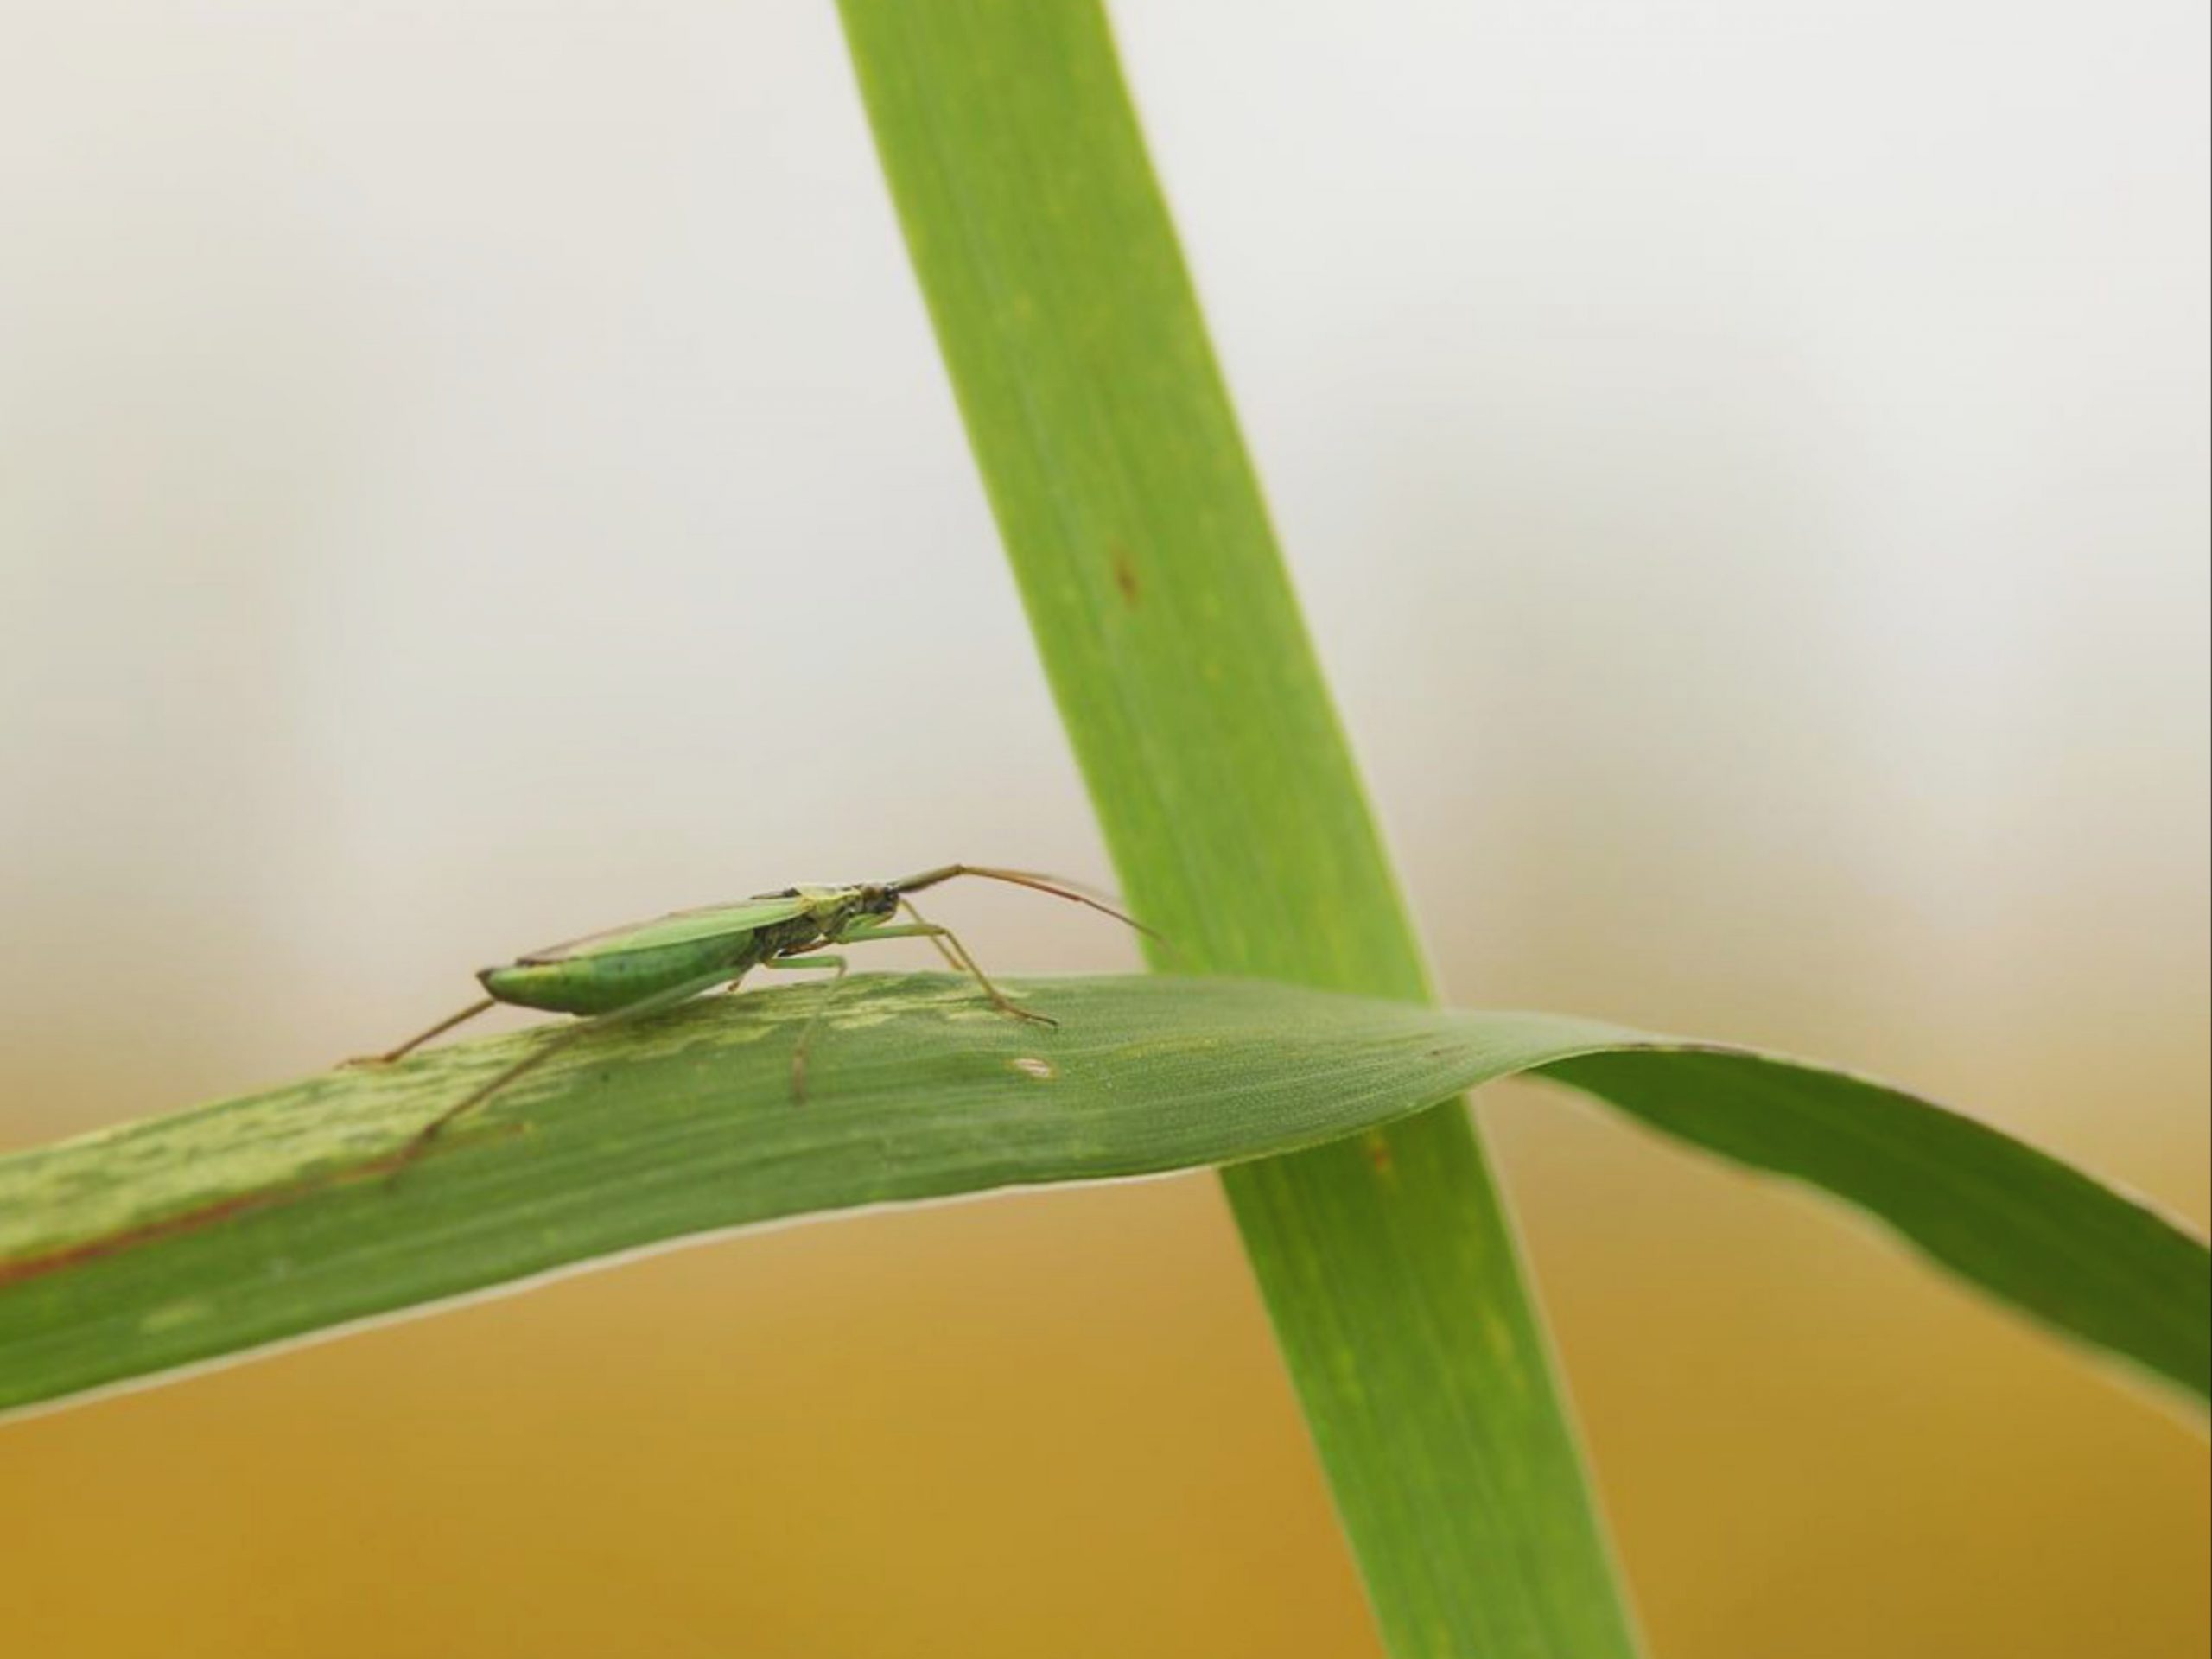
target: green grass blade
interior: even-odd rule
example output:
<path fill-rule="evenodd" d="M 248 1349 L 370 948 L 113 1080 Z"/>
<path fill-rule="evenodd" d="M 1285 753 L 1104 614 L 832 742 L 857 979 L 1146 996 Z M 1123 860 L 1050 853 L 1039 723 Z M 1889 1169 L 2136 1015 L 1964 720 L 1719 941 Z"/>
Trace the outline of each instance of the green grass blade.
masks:
<path fill-rule="evenodd" d="M 2179 1224 L 2031 1147 L 1974 1121 L 1875 1082 L 1834 1071 L 1717 1049 L 1673 1053 L 1659 1066 L 1630 1054 L 1599 1054 L 1545 1068 L 1546 1077 L 1588 1092 L 1666 1135 L 1746 1166 L 1797 1179 L 1879 1217 L 1921 1251 L 1982 1291 L 2073 1338 L 2109 1351 L 2203 1402 L 2212 1395 L 2212 1255 Z"/>
<path fill-rule="evenodd" d="M 1049 677 L 1127 895 L 1182 949 L 1174 966 L 1409 998 L 1426 995 L 1425 969 L 1304 629 L 1098 7 L 1089 0 L 842 0 L 848 35 L 875 138 L 966 425 Z M 1339 1147 L 1233 1172 L 1226 1190 L 1384 1637 L 1396 1654 L 1625 1659 L 1636 1644 L 1514 1242 L 1466 1115 L 1442 1109 L 1362 1147 Z"/>
<path fill-rule="evenodd" d="M 1451 1090 L 1534 1068 L 1605 1096 L 1671 1134 L 1844 1194 L 2025 1312 L 2203 1397 L 2208 1389 L 2208 1258 L 2203 1245 L 2146 1210 L 1992 1130 L 1891 1090 L 1791 1064 L 1545 1014 L 1452 1012 L 1249 982 L 1121 977 L 1036 982 L 1021 995 L 1064 1021 L 1043 1032 L 982 1010 L 964 979 L 916 975 L 855 979 L 823 1036 L 809 1103 L 789 1098 L 790 1043 L 822 993 L 813 987 L 703 1001 L 661 1020 L 599 1032 L 497 1100 L 448 1147 L 390 1180 L 385 1160 L 442 1105 L 548 1032 L 457 1045 L 385 1070 L 353 1069 L 0 1159 L 0 1408 L 54 1400 L 715 1230 L 869 1205 L 1262 1158 L 1393 1122 Z M 1470 1304 L 1452 1318 L 1480 1332 L 1484 1310 Z"/>

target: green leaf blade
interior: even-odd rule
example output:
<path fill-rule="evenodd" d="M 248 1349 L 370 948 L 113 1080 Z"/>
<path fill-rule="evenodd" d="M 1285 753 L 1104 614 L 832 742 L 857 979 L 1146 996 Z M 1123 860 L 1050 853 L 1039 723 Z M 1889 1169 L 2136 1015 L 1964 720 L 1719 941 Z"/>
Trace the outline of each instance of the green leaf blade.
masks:
<path fill-rule="evenodd" d="M 1586 1092 L 1668 1136 L 1749 1167 L 1801 1182 L 1875 1216 L 1936 1264 L 2067 1336 L 2107 1350 L 2202 1401 L 2212 1393 L 2212 1256 L 2181 1224 L 2142 1201 L 2125 1198 L 2056 1159 L 1972 1118 L 1849 1074 L 1715 1047 L 1672 1054 L 1664 1068 L 1641 1065 L 1628 1053 L 1592 1054 L 1545 1067 L 1545 1077 Z"/>
<path fill-rule="evenodd" d="M 879 153 L 1042 660 L 1128 899 L 1179 946 L 1170 967 L 1408 998 L 1427 995 L 1427 972 L 1295 599 L 1125 86 L 1103 10 L 1090 0 L 842 1 L 841 10 Z M 1385 1640 L 1395 1653 L 1631 1659 L 1637 1644 L 1510 1231 L 1466 1115 L 1449 1106 L 1388 1129 L 1382 1155 L 1338 1147 L 1228 1173 L 1226 1192 Z"/>
<path fill-rule="evenodd" d="M 289 1086 L 0 1159 L 0 1408 L 26 1407 L 738 1226 L 1022 1186 L 1113 1179 L 1270 1157 L 1344 1135 L 1383 1183 L 1458 1179 L 1448 1166 L 1407 1166 L 1377 1130 L 1453 1090 L 1532 1069 L 1605 1096 L 1665 1131 L 1842 1192 L 1909 1234 L 1929 1213 L 1967 1216 L 1950 1265 L 2034 1316 L 2204 1395 L 2208 1262 L 2203 1245 L 2159 1217 L 1997 1132 L 1895 1092 L 1797 1065 L 1552 1015 L 1452 1012 L 1253 982 L 1117 977 L 1034 982 L 1021 993 L 1064 1022 L 1043 1033 L 981 1009 L 966 982 L 938 975 L 856 978 L 822 1037 L 815 1096 L 803 1107 L 789 1098 L 788 1046 L 820 993 L 812 987 L 708 1000 L 664 1019 L 594 1035 L 493 1103 L 454 1145 L 389 1179 L 387 1160 L 440 1106 L 544 1033 L 459 1045 L 385 1070 L 343 1069 Z M 1474 1303 L 1436 1311 L 1471 1337 L 1430 1356 L 1442 1380 L 1465 1345 L 1509 1339 Z M 1840 1098 L 1884 1151 L 1872 1160 L 1833 1122 Z"/>

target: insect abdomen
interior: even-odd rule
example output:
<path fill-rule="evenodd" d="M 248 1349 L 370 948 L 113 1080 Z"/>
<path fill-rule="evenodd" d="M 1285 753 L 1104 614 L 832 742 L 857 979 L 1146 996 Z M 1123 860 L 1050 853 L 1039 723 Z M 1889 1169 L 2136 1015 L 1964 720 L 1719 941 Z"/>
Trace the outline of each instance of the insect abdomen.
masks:
<path fill-rule="evenodd" d="M 544 1011 L 584 1015 L 617 1012 L 645 998 L 721 970 L 734 977 L 755 959 L 753 952 L 726 939 L 711 942 L 711 949 L 694 944 L 581 958 L 535 963 L 525 961 L 484 969 L 477 976 L 487 994 L 499 1002 Z"/>

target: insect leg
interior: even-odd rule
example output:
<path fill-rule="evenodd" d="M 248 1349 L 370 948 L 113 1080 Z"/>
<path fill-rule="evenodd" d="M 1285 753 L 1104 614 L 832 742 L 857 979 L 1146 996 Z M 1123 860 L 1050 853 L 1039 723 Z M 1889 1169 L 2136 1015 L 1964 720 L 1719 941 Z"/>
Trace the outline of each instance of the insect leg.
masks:
<path fill-rule="evenodd" d="M 972 963 L 959 954 L 945 942 L 945 938 L 933 930 L 921 934 L 947 964 L 958 973 L 968 974 L 973 971 Z M 931 925 L 922 924 L 926 928 Z"/>
<path fill-rule="evenodd" d="M 761 966 L 774 969 L 830 969 L 832 976 L 820 1001 L 806 1022 L 793 1049 L 791 1059 L 791 1092 L 795 1103 L 804 1103 L 806 1096 L 806 1071 L 808 1054 L 815 1033 L 849 970 L 849 961 L 842 956 L 823 954 L 767 959 Z"/>
<path fill-rule="evenodd" d="M 732 971 L 725 969 L 652 994 L 625 1007 L 582 1020 L 556 1033 L 529 1053 L 435 1117 L 415 1135 L 400 1155 L 397 1166 L 404 1168 L 427 1153 L 438 1136 L 458 1118 L 469 1112 L 580 1038 L 613 1022 L 652 1014 L 673 1007 L 734 977 Z"/>
<path fill-rule="evenodd" d="M 1057 1026 L 1058 1020 L 1018 1004 L 1000 991 L 952 931 L 925 918 L 908 899 L 900 898 L 900 907 L 913 918 L 913 925 L 859 929 L 841 934 L 839 943 L 855 943 L 897 938 L 925 938 L 957 969 L 973 977 L 995 1007 L 1012 1017 L 1048 1026 Z"/>
<path fill-rule="evenodd" d="M 487 997 L 474 1003 L 391 1049 L 377 1055 L 362 1057 L 348 1064 L 363 1065 L 385 1064 L 396 1061 L 422 1045 L 496 1006 L 496 1000 Z"/>

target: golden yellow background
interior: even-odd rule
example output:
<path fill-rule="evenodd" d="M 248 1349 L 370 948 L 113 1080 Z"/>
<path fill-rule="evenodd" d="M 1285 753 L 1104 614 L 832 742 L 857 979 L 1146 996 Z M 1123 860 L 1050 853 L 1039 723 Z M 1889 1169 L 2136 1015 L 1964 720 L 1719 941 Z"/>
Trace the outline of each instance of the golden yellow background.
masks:
<path fill-rule="evenodd" d="M 1147 1 L 1116 8 L 1134 77 L 1316 631 L 1449 994 L 1771 1044 L 1895 1077 L 1965 1105 L 2203 1222 L 2207 1212 L 2204 18 L 2184 7 L 1936 4 L 1310 8 Z M 1104 874 L 907 278 L 828 7 L 713 4 L 231 5 L 85 0 L 9 9 L 0 82 L 0 1144 L 18 1145 L 317 1068 L 443 1013 L 481 962 L 592 926 L 801 879 L 875 875 L 960 856 Z M 1308 1656 L 1371 1655 L 1358 1596 L 1210 1179 L 857 1218 L 718 1243 L 0 1430 L 0 1650 L 44 1656 Z M 1530 1088 L 1482 1098 L 1630 1580 L 1659 1659 L 2163 1659 L 2206 1648 L 2207 1457 L 2190 1423 L 1936 1279 L 1850 1219 Z M 1124 940 L 1009 893 L 947 901 L 985 961 L 1014 974 L 1126 966 Z"/>

